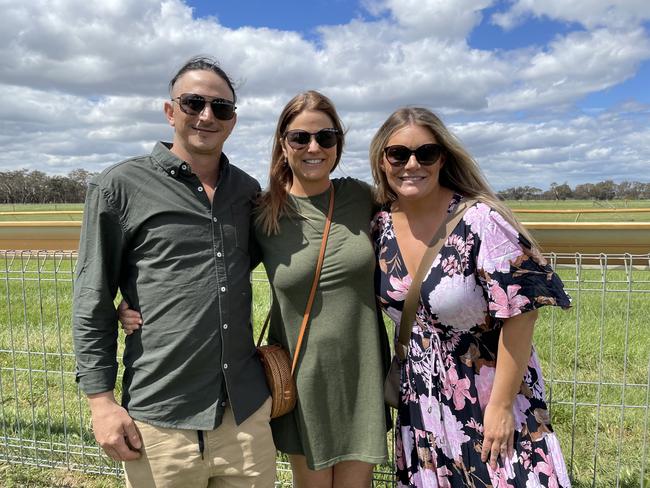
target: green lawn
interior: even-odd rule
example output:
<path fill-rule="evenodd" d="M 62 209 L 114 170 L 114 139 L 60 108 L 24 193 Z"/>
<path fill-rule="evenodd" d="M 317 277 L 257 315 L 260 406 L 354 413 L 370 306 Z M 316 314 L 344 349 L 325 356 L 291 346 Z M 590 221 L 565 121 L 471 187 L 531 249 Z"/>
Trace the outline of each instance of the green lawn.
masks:
<path fill-rule="evenodd" d="M 563 213 L 559 214 L 541 213 L 517 213 L 517 209 L 534 210 L 596 210 L 619 209 L 650 209 L 650 200 L 621 200 L 601 201 L 579 200 L 550 201 L 546 200 L 532 200 L 530 201 L 506 201 L 507 205 L 514 211 L 520 221 L 528 222 L 650 222 L 650 212 L 616 212 L 594 213 Z"/>
<path fill-rule="evenodd" d="M 648 411 L 650 347 L 647 312 L 650 301 L 650 273 L 647 269 L 626 271 L 619 269 L 562 268 L 558 270 L 575 300 L 570 312 L 547 308 L 541 312 L 534 342 L 542 360 L 551 406 L 553 424 L 559 436 L 576 487 L 616 487 L 617 473 L 621 487 L 638 487 L 644 458 L 646 483 L 650 482 L 650 438 Z M 64 467 L 94 466 L 108 474 L 115 473 L 117 467 L 102 456 L 92 441 L 86 404 L 74 381 L 70 327 L 73 260 L 69 256 L 13 261 L 1 253 L 0 278 L 5 289 L 0 315 L 0 457 Z M 112 476 L 91 477 L 62 470 L 45 470 L 18 464 L 0 464 L 1 486 L 23 486 L 118 487 L 122 483 Z M 269 295 L 263 272 L 257 271 L 254 283 L 254 317 L 258 331 L 268 309 Z M 382 471 L 390 472 L 390 466 L 383 466 Z M 378 481 L 375 486 L 391 486 Z"/>

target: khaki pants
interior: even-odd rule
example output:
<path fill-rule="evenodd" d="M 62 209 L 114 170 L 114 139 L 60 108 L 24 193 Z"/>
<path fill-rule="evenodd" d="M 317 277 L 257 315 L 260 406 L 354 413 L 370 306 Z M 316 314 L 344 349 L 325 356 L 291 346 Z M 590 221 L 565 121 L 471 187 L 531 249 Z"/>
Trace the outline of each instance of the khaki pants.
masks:
<path fill-rule="evenodd" d="M 213 431 L 203 431 L 204 445 L 203 456 L 200 451 L 198 432 L 194 430 L 172 429 L 158 427 L 136 420 L 143 442 L 141 459 L 124 463 L 127 488 L 269 488 L 274 486 L 276 453 L 269 424 L 271 407 L 270 397 L 255 413 L 237 427 L 231 408 L 227 406 L 221 425 Z"/>

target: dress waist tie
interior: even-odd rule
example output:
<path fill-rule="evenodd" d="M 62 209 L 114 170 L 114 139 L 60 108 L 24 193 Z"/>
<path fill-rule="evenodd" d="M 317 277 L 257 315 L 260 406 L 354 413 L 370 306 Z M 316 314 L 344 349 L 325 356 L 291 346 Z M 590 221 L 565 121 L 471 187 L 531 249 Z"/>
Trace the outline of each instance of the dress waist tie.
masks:
<path fill-rule="evenodd" d="M 431 343 L 429 348 L 431 365 L 428 386 L 428 412 L 431 413 L 432 407 L 432 390 L 434 381 L 434 377 L 438 377 L 443 383 L 446 381 L 446 371 L 441 352 L 441 342 L 438 334 L 433 333 L 431 337 Z M 440 387 L 438 390 L 438 396 L 440 396 Z M 439 397 L 439 404 L 441 399 Z"/>

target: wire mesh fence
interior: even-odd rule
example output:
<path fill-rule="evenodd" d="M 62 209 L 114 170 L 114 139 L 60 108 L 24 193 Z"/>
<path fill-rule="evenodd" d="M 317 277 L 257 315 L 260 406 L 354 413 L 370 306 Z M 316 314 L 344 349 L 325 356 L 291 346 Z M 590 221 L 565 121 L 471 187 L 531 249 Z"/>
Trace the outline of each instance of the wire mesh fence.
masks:
<path fill-rule="evenodd" d="M 560 439 L 574 487 L 650 487 L 650 286 L 650 255 L 553 255 L 548 256 L 573 298 L 573 308 L 567 312 L 547 306 L 540 314 L 535 333 L 535 346 L 542 361 L 553 424 Z M 74 379 L 74 359 L 71 336 L 71 301 L 76 252 L 0 251 L 0 277 L 5 293 L 0 304 L 0 461 L 47 468 L 54 467 L 119 476 L 122 468 L 104 455 L 94 441 L 87 404 Z M 255 301 L 253 309 L 257 325 L 262 322 L 269 303 L 269 291 L 264 271 L 256 270 L 253 274 Z M 374 487 L 395 487 L 392 475 L 393 451 L 388 464 L 375 467 Z M 278 486 L 288 487 L 292 485 L 287 459 L 278 456 Z M 392 445 L 392 432 L 387 441 Z"/>

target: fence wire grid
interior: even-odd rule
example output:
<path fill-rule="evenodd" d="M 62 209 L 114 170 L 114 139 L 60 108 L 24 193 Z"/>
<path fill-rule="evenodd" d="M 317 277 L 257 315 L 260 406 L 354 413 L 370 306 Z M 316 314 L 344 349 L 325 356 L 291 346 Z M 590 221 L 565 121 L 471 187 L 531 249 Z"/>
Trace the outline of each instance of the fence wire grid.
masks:
<path fill-rule="evenodd" d="M 546 256 L 560 275 L 573 299 L 573 305 L 569 312 L 546 306 L 541 312 L 536 327 L 534 343 L 542 362 L 548 400 L 554 429 L 558 433 L 574 487 L 597 487 L 650 488 L 650 319 L 650 255 L 612 255 L 552 254 Z M 76 253 L 45 251 L 0 251 L 0 273 L 5 295 L 0 304 L 0 462 L 119 476 L 122 468 L 105 456 L 94 440 L 90 427 L 90 415 L 85 398 L 75 383 L 71 328 L 71 303 Z M 269 305 L 269 287 L 263 270 L 256 270 L 252 276 L 255 298 L 253 311 L 258 328 Z M 392 476 L 394 452 L 390 447 L 390 462 L 375 469 L 373 487 L 396 487 Z M 291 473 L 286 458 L 278 455 L 278 487 L 292 487 Z M 387 441 L 392 446 L 392 432 Z"/>

